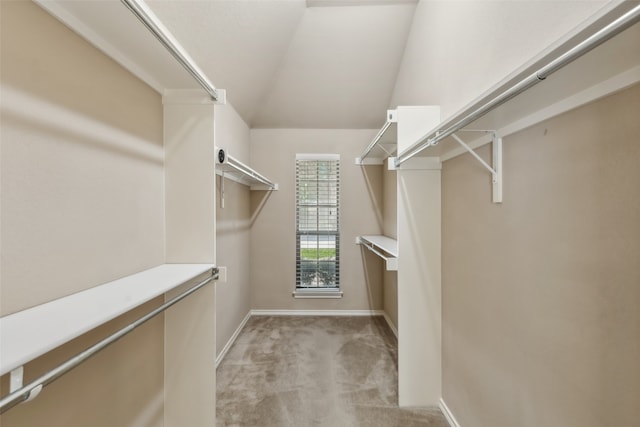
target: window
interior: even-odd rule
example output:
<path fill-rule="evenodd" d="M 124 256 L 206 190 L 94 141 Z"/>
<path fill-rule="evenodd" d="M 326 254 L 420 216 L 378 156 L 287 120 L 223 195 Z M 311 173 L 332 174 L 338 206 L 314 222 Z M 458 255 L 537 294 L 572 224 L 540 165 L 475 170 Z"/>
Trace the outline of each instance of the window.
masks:
<path fill-rule="evenodd" d="M 339 155 L 306 155 L 298 154 L 296 158 L 296 291 L 294 295 L 314 294 L 333 296 L 341 296 L 339 290 Z"/>

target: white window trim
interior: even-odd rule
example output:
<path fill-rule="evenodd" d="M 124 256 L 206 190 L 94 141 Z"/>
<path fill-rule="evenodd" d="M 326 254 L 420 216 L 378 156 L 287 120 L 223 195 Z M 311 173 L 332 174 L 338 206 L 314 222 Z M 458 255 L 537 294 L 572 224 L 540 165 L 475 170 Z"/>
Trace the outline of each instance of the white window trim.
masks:
<path fill-rule="evenodd" d="M 329 161 L 340 161 L 340 154 L 321 154 L 301 153 L 297 153 L 296 156 L 296 160 L 306 160 Z"/>
<path fill-rule="evenodd" d="M 292 296 L 297 299 L 338 299 L 343 298 L 343 293 L 341 285 L 337 288 L 298 288 L 297 285 L 292 293 Z M 306 153 L 296 153 L 296 160 L 338 161 L 340 161 L 340 154 L 328 154 Z"/>
<path fill-rule="evenodd" d="M 324 289 L 320 288 L 316 289 L 309 289 L 311 288 L 304 289 L 300 288 L 293 291 L 292 296 L 298 299 L 339 299 L 343 297 L 343 293 L 340 289 L 330 288 Z"/>

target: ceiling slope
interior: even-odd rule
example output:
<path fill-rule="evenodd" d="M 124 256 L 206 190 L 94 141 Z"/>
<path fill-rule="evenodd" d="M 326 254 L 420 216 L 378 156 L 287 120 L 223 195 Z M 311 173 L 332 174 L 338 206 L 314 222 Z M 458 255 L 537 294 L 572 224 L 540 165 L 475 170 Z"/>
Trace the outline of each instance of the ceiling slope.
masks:
<path fill-rule="evenodd" d="M 247 123 L 252 125 L 252 119 L 260 109 L 259 101 L 268 95 L 271 83 L 275 79 L 282 60 L 306 10 L 304 0 L 278 1 L 269 0 L 225 1 L 165 1 L 147 0 L 148 5 L 179 41 L 215 85 L 227 91 L 227 98 Z"/>
<path fill-rule="evenodd" d="M 239 113 L 251 127 L 279 128 L 369 128 L 378 126 L 389 102 L 410 28 L 415 4 L 390 4 L 369 3 L 360 6 L 324 7 L 306 7 L 304 0 L 276 1 L 272 0 L 207 2 L 199 1 L 168 1 L 149 0 L 149 5 L 216 85 L 227 90 L 227 97 Z"/>
<path fill-rule="evenodd" d="M 415 5 L 307 8 L 265 98 L 258 100 L 259 109 L 251 122 L 253 127 L 348 128 L 376 128 L 382 123 L 390 100 L 408 35 Z"/>
<path fill-rule="evenodd" d="M 148 84 L 161 93 L 166 89 L 176 88 L 191 89 L 199 87 L 195 81 L 157 40 L 119 0 L 35 0 L 35 2 L 62 22 Z"/>
<path fill-rule="evenodd" d="M 171 1 L 147 0 L 147 4 L 217 88 L 227 89 L 227 98 L 250 127 L 281 128 L 374 128 L 380 125 L 392 94 L 416 5 L 413 0 L 394 0 L 350 2 L 348 6 L 322 2 L 310 4 L 304 0 L 229 0 L 225 1 L 177 0 Z M 69 0 L 35 0 L 44 8 L 160 92 L 169 89 L 191 89 L 197 87 L 191 78 L 118 0 L 73 1 Z"/>

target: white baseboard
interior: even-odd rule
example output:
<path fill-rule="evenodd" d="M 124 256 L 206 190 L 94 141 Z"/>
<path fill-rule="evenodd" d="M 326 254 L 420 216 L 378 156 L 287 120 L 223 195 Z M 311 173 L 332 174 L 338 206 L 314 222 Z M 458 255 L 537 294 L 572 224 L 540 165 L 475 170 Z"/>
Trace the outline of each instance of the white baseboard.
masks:
<path fill-rule="evenodd" d="M 250 314 L 257 316 L 379 316 L 384 315 L 383 310 L 252 310 Z"/>
<path fill-rule="evenodd" d="M 392 331 L 396 338 L 398 338 L 398 332 L 396 328 L 393 324 L 390 318 L 387 314 L 384 310 L 382 314 L 388 325 Z"/>
<path fill-rule="evenodd" d="M 439 406 L 443 414 L 451 427 L 460 427 L 459 423 L 458 423 L 453 414 L 448 407 L 442 398 L 441 398 L 439 402 Z"/>
<path fill-rule="evenodd" d="M 222 350 L 216 358 L 215 365 L 217 369 L 218 366 L 224 358 L 231 347 L 244 327 L 251 316 L 253 312 L 250 310 L 245 317 L 226 344 Z"/>

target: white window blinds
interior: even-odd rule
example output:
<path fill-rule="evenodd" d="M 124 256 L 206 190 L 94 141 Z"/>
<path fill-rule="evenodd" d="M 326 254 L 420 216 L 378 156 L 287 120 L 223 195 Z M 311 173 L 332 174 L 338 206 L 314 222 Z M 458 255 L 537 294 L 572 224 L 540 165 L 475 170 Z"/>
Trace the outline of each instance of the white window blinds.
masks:
<path fill-rule="evenodd" d="M 339 155 L 297 155 L 296 162 L 296 284 L 297 289 L 306 288 L 339 288 Z"/>

